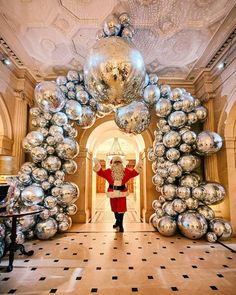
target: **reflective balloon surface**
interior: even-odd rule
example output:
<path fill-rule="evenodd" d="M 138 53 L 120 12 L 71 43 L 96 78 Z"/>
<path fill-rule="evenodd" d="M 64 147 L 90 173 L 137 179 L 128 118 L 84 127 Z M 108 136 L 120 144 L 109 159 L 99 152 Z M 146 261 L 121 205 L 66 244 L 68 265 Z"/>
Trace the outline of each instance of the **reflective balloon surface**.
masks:
<path fill-rule="evenodd" d="M 225 240 L 232 236 L 232 232 L 233 233 L 231 224 L 227 221 L 220 218 L 214 218 L 216 219 L 212 219 L 209 223 L 210 230 L 216 234 L 220 241 L 221 240 Z"/>
<path fill-rule="evenodd" d="M 35 228 L 35 233 L 38 238 L 42 240 L 44 240 L 48 239 L 52 237 L 56 234 L 57 230 L 57 222 L 51 217 L 46 220 L 45 220 L 38 222 Z"/>
<path fill-rule="evenodd" d="M 84 129 L 90 128 L 95 122 L 96 118 L 96 113 L 88 106 L 82 106 L 81 114 L 78 117 L 77 122 L 76 120 L 77 125 L 83 128 Z"/>
<path fill-rule="evenodd" d="M 21 199 L 25 206 L 31 206 L 39 203 L 43 200 L 44 196 L 44 192 L 41 186 L 36 185 L 32 185 L 27 187 L 22 191 L 21 195 Z"/>
<path fill-rule="evenodd" d="M 168 216 L 164 216 L 160 218 L 157 223 L 157 229 L 159 232 L 161 234 L 165 236 L 172 236 L 176 233 L 176 229 L 177 227 L 176 222 L 172 217 Z"/>

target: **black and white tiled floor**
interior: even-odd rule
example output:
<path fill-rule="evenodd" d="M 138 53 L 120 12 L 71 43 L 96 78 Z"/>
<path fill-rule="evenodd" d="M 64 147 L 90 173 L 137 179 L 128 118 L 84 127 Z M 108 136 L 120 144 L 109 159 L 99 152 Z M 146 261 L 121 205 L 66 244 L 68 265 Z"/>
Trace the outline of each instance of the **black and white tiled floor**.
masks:
<path fill-rule="evenodd" d="M 236 254 L 220 244 L 211 244 L 203 240 L 194 241 L 178 236 L 168 238 L 160 235 L 147 225 L 145 229 L 143 224 L 135 225 L 133 231 L 132 226 L 126 224 L 124 233 L 117 233 L 112 228 L 112 223 L 106 225 L 106 231 L 96 231 L 96 224 L 92 224 L 92 230 L 88 223 L 86 232 L 86 225 L 76 225 L 71 232 L 63 235 L 58 235 L 50 241 L 44 241 L 34 240 L 26 244 L 27 249 L 35 249 L 35 254 L 31 257 L 27 257 L 17 254 L 14 264 L 14 270 L 10 273 L 4 273 L 4 266 L 8 264 L 7 258 L 2 259 L 0 274 L 0 294 L 78 294 L 82 295 L 93 294 L 147 294 L 151 295 L 166 294 L 186 294 L 190 295 L 199 294 L 236 295 Z M 236 239 L 233 239 L 226 244 L 236 250 Z"/>

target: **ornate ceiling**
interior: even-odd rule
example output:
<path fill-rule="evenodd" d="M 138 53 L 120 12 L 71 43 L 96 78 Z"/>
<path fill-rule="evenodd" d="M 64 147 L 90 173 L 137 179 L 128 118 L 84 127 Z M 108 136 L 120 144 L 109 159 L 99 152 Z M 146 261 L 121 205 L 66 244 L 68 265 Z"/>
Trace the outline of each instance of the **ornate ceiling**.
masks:
<path fill-rule="evenodd" d="M 22 63 L 38 79 L 54 77 L 72 68 L 82 68 L 87 53 L 96 40 L 96 31 L 102 27 L 104 19 L 112 12 L 121 12 L 126 11 L 130 13 L 132 23 L 136 31 L 133 41 L 137 47 L 142 52 L 148 72 L 155 72 L 162 77 L 172 77 L 185 79 L 194 67 L 197 61 L 206 51 L 210 41 L 222 25 L 225 18 L 236 4 L 236 0 L 123 0 L 107 0 L 103 1 L 99 0 L 10 0 L 0 0 L 0 30 L 1 43 L 5 41 Z M 228 36 L 222 36 L 222 41 Z"/>

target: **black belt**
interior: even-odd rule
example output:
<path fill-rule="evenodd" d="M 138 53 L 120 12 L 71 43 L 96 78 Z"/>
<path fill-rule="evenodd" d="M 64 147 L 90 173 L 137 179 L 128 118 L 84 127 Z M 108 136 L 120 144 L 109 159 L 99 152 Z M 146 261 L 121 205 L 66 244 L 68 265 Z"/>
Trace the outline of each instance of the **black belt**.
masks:
<path fill-rule="evenodd" d="M 113 189 L 114 190 L 123 190 L 127 187 L 125 185 L 117 186 L 110 184 L 109 183 L 109 188 Z"/>

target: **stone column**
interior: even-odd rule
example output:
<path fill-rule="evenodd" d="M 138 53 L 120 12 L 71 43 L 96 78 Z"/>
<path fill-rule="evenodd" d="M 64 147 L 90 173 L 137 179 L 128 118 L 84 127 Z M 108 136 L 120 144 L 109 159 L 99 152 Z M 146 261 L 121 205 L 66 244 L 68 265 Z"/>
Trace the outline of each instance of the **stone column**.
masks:
<path fill-rule="evenodd" d="M 27 130 L 27 123 L 28 115 L 27 108 L 28 110 L 26 97 L 23 91 L 15 91 L 15 109 L 13 121 L 14 122 L 13 133 L 14 144 L 13 145 L 14 169 L 14 173 L 16 174 L 19 170 L 25 159 L 25 155 L 23 150 L 22 147 L 22 141 L 25 136 L 26 136 Z"/>

